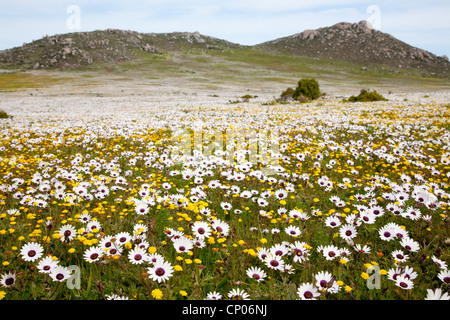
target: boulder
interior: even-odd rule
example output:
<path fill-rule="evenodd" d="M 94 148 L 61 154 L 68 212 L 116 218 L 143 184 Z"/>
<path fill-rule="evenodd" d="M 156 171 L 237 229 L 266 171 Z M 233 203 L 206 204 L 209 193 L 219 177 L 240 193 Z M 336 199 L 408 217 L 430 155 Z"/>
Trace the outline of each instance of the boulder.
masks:
<path fill-rule="evenodd" d="M 320 33 L 316 30 L 305 30 L 301 35 L 302 39 L 307 40 L 312 40 Z"/>

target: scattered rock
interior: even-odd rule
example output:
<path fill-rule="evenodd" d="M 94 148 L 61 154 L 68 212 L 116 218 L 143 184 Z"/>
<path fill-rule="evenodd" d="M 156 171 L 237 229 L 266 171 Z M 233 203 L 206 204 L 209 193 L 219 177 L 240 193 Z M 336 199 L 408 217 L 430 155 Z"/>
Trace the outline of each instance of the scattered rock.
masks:
<path fill-rule="evenodd" d="M 178 45 L 180 40 L 199 48 L 207 50 L 218 50 L 223 51 L 224 47 L 239 46 L 226 41 L 202 35 L 197 31 L 192 33 L 186 32 L 182 33 L 178 32 L 164 34 L 148 33 L 140 33 L 127 30 L 108 29 L 103 31 L 82 32 L 60 35 L 48 36 L 16 48 L 0 51 L 0 63 L 4 63 L 10 66 L 33 69 L 44 69 L 48 68 L 61 69 L 78 69 L 96 62 L 117 63 L 133 60 L 137 57 L 136 51 L 139 50 L 151 54 L 159 54 L 166 50 L 171 50 Z M 164 46 L 163 50 L 159 49 L 160 45 Z"/>
<path fill-rule="evenodd" d="M 351 62 L 364 65 L 366 67 L 373 65 L 379 65 L 394 68 L 400 68 L 404 70 L 417 69 L 430 76 L 435 75 L 439 77 L 450 78 L 450 63 L 447 58 L 437 56 L 429 52 L 409 45 L 387 34 L 374 29 L 369 21 L 362 21 L 355 23 L 341 22 L 329 27 L 321 28 L 314 30 L 307 30 L 298 34 L 263 43 L 255 47 L 271 53 L 287 53 L 314 58 L 321 58 Z"/>
<path fill-rule="evenodd" d="M 305 40 L 312 40 L 319 34 L 318 31 L 314 30 L 305 30 L 302 34 L 301 38 Z"/>
<path fill-rule="evenodd" d="M 9 68 L 14 67 L 37 69 L 53 68 L 58 69 L 77 69 L 96 62 L 115 63 L 133 60 L 138 56 L 136 52 L 140 51 L 152 54 L 159 54 L 166 51 L 176 50 L 182 42 L 197 49 L 223 51 L 227 48 L 241 46 L 226 41 L 202 35 L 198 32 L 178 32 L 162 34 L 154 33 L 141 33 L 125 30 L 108 29 L 104 31 L 80 32 L 62 35 L 48 36 L 16 48 L 0 51 L 0 62 Z M 450 63 L 447 56 L 439 57 L 427 51 L 413 47 L 387 34 L 374 29 L 368 21 L 361 21 L 357 23 L 340 22 L 330 27 L 321 28 L 314 30 L 306 30 L 295 35 L 274 40 L 255 46 L 255 48 L 272 53 L 279 52 L 310 57 L 314 59 L 327 59 L 345 61 L 364 65 L 363 69 L 377 65 L 382 66 L 393 72 L 398 72 L 398 69 L 406 70 L 419 69 L 422 75 L 450 78 Z"/>

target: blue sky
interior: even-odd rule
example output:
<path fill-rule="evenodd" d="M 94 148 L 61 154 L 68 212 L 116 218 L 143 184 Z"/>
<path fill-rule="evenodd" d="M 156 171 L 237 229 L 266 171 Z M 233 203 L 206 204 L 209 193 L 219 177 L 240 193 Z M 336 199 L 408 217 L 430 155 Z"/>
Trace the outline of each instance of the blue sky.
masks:
<path fill-rule="evenodd" d="M 0 50 L 15 47 L 47 35 L 84 31 L 101 30 L 113 28 L 143 32 L 151 32 L 198 31 L 203 34 L 242 44 L 251 45 L 298 33 L 308 29 L 330 26 L 339 22 L 358 22 L 362 20 L 370 20 L 376 29 L 390 34 L 407 43 L 439 55 L 450 55 L 450 1 L 444 0 L 426 1 L 422 0 L 398 1 L 393 0 L 367 1 L 345 0 L 341 1 L 325 0 L 275 0 L 151 0 L 147 1 L 135 0 L 108 1 L 104 0 L 48 0 L 34 1 L 16 0 L 12 1 L 0 0 Z"/>

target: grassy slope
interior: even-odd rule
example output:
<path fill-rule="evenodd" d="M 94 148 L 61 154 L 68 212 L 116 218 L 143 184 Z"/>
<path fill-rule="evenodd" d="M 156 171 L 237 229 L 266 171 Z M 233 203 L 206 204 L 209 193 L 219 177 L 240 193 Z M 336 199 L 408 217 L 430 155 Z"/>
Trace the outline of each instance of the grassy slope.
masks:
<path fill-rule="evenodd" d="M 178 49 L 159 54 L 153 54 L 136 50 L 137 59 L 116 64 L 95 64 L 78 71 L 54 72 L 40 72 L 38 76 L 26 72 L 0 73 L 0 91 L 12 91 L 24 88 L 37 88 L 49 86 L 56 84 L 63 85 L 69 78 L 71 86 L 79 82 L 89 85 L 94 82 L 97 76 L 121 77 L 124 81 L 150 79 L 155 81 L 175 79 L 183 81 L 187 86 L 225 84 L 244 84 L 248 86 L 259 86 L 264 85 L 281 87 L 294 86 L 300 78 L 313 77 L 332 86 L 345 86 L 354 87 L 357 92 L 360 88 L 371 87 L 407 86 L 425 89 L 449 89 L 450 81 L 440 79 L 424 78 L 418 73 L 406 73 L 400 70 L 391 72 L 381 68 L 375 69 L 361 70 L 361 65 L 332 60 L 283 55 L 273 55 L 248 47 L 231 47 L 224 50 L 209 50 L 193 47 L 174 46 Z"/>

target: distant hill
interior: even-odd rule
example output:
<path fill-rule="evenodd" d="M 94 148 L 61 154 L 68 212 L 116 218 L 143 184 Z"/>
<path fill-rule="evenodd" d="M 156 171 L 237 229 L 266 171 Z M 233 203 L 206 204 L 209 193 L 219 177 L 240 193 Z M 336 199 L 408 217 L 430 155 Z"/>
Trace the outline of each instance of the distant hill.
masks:
<path fill-rule="evenodd" d="M 421 76 L 450 79 L 450 62 L 444 57 L 439 57 L 429 52 L 409 45 L 388 34 L 375 30 L 365 20 L 354 24 L 345 22 L 314 30 L 306 30 L 297 34 L 252 46 L 244 46 L 195 32 L 153 33 L 142 33 L 112 29 L 88 32 L 78 32 L 48 36 L 16 48 L 0 51 L 0 68 L 35 69 L 55 69 L 60 70 L 79 69 L 98 64 L 115 64 L 139 59 L 143 55 L 169 55 L 177 53 L 188 54 L 193 51 L 213 54 L 231 52 L 235 55 L 239 55 L 240 50 L 251 50 L 279 57 L 288 56 L 343 61 L 360 65 L 362 70 L 372 66 L 383 69 L 414 71 Z"/>
<path fill-rule="evenodd" d="M 319 58 L 325 58 L 357 63 L 364 65 L 382 65 L 402 69 L 418 69 L 426 75 L 450 78 L 450 64 L 447 57 L 440 57 L 421 49 L 409 45 L 388 34 L 373 29 L 369 23 L 365 21 L 357 23 L 350 23 L 342 22 L 329 27 L 320 28 L 315 30 L 306 30 L 300 33 L 259 44 L 255 48 L 274 54 L 294 55 Z"/>
<path fill-rule="evenodd" d="M 0 62 L 5 67 L 13 67 L 29 69 L 79 69 L 95 63 L 118 63 L 138 58 L 139 53 L 161 54 L 165 52 L 188 51 L 189 49 L 200 48 L 208 51 L 221 50 L 239 47 L 239 45 L 219 39 L 202 35 L 197 32 L 151 33 L 142 33 L 113 29 L 108 29 L 103 31 L 80 32 L 48 36 L 16 48 L 0 51 Z"/>

